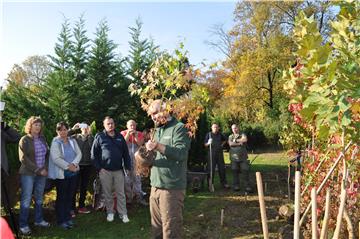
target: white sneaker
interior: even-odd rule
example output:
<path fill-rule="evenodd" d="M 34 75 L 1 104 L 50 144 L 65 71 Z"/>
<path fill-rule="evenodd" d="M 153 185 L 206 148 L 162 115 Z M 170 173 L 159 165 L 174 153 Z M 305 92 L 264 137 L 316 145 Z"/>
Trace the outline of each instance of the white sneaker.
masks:
<path fill-rule="evenodd" d="M 130 221 L 127 215 L 123 215 L 121 218 L 123 222 L 123 223 L 127 223 L 130 222 Z"/>
<path fill-rule="evenodd" d="M 114 219 L 114 213 L 108 213 L 107 216 L 107 220 L 108 222 L 112 222 Z"/>
<path fill-rule="evenodd" d="M 49 223 L 44 220 L 43 219 L 40 223 L 36 223 L 35 221 L 34 225 L 36 226 L 43 227 L 50 227 L 50 223 Z"/>
<path fill-rule="evenodd" d="M 20 230 L 21 234 L 26 235 L 30 235 L 31 233 L 31 228 L 30 230 L 29 226 L 24 226 L 26 227 L 20 227 Z"/>

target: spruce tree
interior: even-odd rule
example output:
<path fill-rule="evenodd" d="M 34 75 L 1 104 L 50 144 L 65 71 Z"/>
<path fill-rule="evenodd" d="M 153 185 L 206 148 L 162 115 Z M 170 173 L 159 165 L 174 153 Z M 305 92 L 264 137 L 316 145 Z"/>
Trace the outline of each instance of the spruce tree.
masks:
<path fill-rule="evenodd" d="M 73 43 L 73 51 L 71 56 L 71 60 L 74 73 L 74 84 L 75 86 L 72 90 L 75 95 L 74 110 L 73 115 L 74 121 L 79 122 L 84 121 L 89 123 L 93 120 L 91 115 L 90 105 L 88 102 L 89 97 L 91 97 L 91 83 L 87 76 L 87 66 L 89 58 L 89 39 L 86 35 L 85 22 L 83 15 L 81 15 L 72 30 L 74 40 Z"/>
<path fill-rule="evenodd" d="M 72 37 L 69 21 L 65 18 L 65 22 L 62 24 L 62 28 L 58 38 L 58 41 L 55 45 L 55 56 L 48 56 L 51 60 L 51 64 L 53 71 L 48 77 L 43 87 L 42 96 L 46 106 L 51 110 L 54 117 L 54 121 L 64 120 L 70 123 L 73 118 L 74 110 L 73 108 L 76 101 L 74 98 L 77 92 L 73 90 L 76 86 L 74 78 L 74 73 L 72 65 L 72 61 L 73 43 L 71 39 Z"/>
<path fill-rule="evenodd" d="M 110 115 L 118 122 L 122 115 L 126 111 L 127 99 L 121 96 L 122 83 L 124 80 L 124 74 L 121 65 L 121 61 L 115 52 L 117 46 L 113 41 L 109 39 L 109 28 L 107 22 L 104 20 L 99 23 L 95 33 L 95 38 L 93 41 L 93 45 L 90 51 L 89 62 L 87 71 L 90 84 L 92 88 L 92 95 L 89 101 L 91 108 L 91 113 L 94 117 L 98 125 L 102 125 L 102 120 L 106 115 Z"/>
<path fill-rule="evenodd" d="M 135 23 L 135 27 L 129 27 L 131 38 L 129 42 L 130 49 L 129 54 L 126 58 L 126 72 L 127 76 L 126 87 L 127 87 L 132 83 L 141 84 L 141 76 L 152 64 L 156 57 L 156 51 L 158 47 L 154 43 L 152 39 L 142 38 L 141 37 L 142 26 L 143 24 L 140 18 L 138 18 Z M 128 106 L 128 110 L 129 118 L 137 119 L 137 122 L 140 127 L 150 127 L 150 123 L 145 111 L 141 110 L 141 104 L 139 98 L 135 96 L 131 98 L 131 102 Z"/>

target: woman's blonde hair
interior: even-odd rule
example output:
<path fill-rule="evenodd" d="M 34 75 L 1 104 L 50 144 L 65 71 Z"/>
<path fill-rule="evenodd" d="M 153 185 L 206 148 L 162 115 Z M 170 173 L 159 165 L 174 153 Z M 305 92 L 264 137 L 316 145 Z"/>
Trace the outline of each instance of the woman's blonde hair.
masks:
<path fill-rule="evenodd" d="M 27 121 L 25 125 L 25 130 L 24 130 L 26 134 L 30 134 L 31 132 L 31 128 L 34 123 L 41 123 L 41 127 L 40 134 L 42 133 L 43 126 L 43 122 L 41 118 L 36 116 L 31 116 Z"/>

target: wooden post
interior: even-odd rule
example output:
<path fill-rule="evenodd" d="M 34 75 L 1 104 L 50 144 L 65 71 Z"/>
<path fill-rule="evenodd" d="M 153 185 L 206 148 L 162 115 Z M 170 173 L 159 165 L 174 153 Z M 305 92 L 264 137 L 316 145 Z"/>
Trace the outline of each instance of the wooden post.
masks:
<path fill-rule="evenodd" d="M 325 239 L 327 238 L 328 224 L 329 220 L 330 206 L 330 190 L 328 189 L 326 193 L 326 201 L 324 217 L 323 221 L 322 226 L 320 237 L 320 239 Z"/>
<path fill-rule="evenodd" d="M 354 239 L 355 237 L 354 232 L 354 228 L 351 221 L 350 217 L 347 212 L 346 208 L 345 207 L 343 215 L 346 222 L 347 222 L 348 238 L 349 239 Z"/>
<path fill-rule="evenodd" d="M 316 189 L 314 188 L 312 188 L 311 193 L 312 211 L 312 239 L 317 239 L 317 204 L 316 197 L 317 199 Z"/>
<path fill-rule="evenodd" d="M 291 181 L 290 183 L 291 175 L 291 165 L 289 161 L 288 166 L 288 173 L 287 182 L 288 186 L 287 184 L 288 188 L 288 200 L 291 200 L 291 187 L 290 185 Z"/>
<path fill-rule="evenodd" d="M 338 239 L 340 234 L 340 232 L 343 216 L 346 200 L 346 192 L 345 183 L 343 179 L 342 181 L 341 187 L 340 202 L 339 209 L 337 217 L 336 226 L 334 233 L 333 239 Z"/>
<path fill-rule="evenodd" d="M 224 225 L 224 209 L 221 209 L 221 227 L 225 226 Z"/>
<path fill-rule="evenodd" d="M 347 150 L 350 146 L 351 140 L 348 145 L 349 147 L 345 148 L 344 152 L 340 153 L 340 154 L 336 160 L 333 165 L 330 169 L 320 185 L 317 190 L 317 193 L 319 193 L 325 185 L 332 174 L 336 168 L 341 159 L 343 158 L 345 153 Z M 311 203 L 309 203 L 302 216 L 300 220 L 300 228 L 301 226 L 305 220 L 306 217 L 311 207 Z"/>
<path fill-rule="evenodd" d="M 260 172 L 256 172 L 256 176 L 258 195 L 259 199 L 261 216 L 263 233 L 264 239 L 269 239 L 268 229 L 266 212 L 264 196 L 263 189 L 261 174 Z"/>
<path fill-rule="evenodd" d="M 295 174 L 295 194 L 294 196 L 295 200 L 294 205 L 295 203 L 294 221 L 294 239 L 299 239 L 300 235 L 300 228 L 299 224 L 300 216 L 300 190 L 301 190 L 300 186 L 300 182 L 301 176 L 300 171 L 296 171 Z"/>

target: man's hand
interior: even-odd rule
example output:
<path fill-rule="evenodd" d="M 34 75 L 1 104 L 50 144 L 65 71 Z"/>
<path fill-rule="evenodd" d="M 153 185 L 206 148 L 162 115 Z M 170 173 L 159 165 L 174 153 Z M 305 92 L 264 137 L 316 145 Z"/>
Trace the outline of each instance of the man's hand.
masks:
<path fill-rule="evenodd" d="M 207 143 L 209 145 L 211 145 L 213 141 L 212 137 L 211 139 L 210 137 Z"/>
<path fill-rule="evenodd" d="M 47 176 L 48 174 L 47 170 L 46 169 L 42 169 L 40 172 L 40 175 L 43 176 Z"/>
<path fill-rule="evenodd" d="M 152 151 L 157 147 L 158 143 L 150 140 L 145 144 L 147 150 L 150 151 Z"/>
<path fill-rule="evenodd" d="M 80 123 L 79 122 L 75 124 L 72 128 L 72 130 L 75 130 L 80 128 Z"/>

